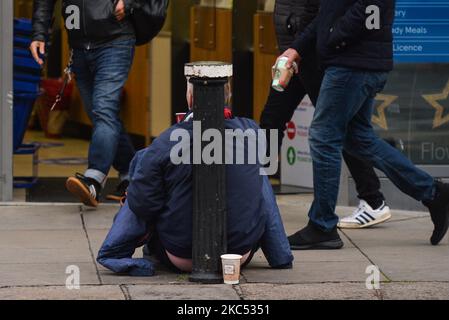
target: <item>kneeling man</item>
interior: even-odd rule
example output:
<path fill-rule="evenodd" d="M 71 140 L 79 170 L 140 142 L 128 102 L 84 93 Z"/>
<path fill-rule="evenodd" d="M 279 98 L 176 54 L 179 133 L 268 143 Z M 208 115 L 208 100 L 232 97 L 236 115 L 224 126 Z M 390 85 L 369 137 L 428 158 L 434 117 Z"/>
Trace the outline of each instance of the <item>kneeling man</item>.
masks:
<path fill-rule="evenodd" d="M 189 273 L 192 269 L 192 219 L 193 203 L 192 180 L 192 164 L 173 162 L 174 150 L 192 150 L 194 126 L 188 113 L 183 121 L 173 126 L 160 135 L 149 147 L 139 152 L 132 161 L 130 171 L 131 180 L 123 206 L 116 216 L 112 227 L 98 254 L 97 261 L 108 269 L 117 272 L 140 276 L 149 276 L 155 274 L 153 265 L 149 260 L 131 258 L 137 247 L 147 244 L 151 255 L 155 255 L 159 261 L 175 271 Z M 262 170 L 259 161 L 251 163 L 245 153 L 245 160 L 243 164 L 226 164 L 227 243 L 228 253 L 243 255 L 242 264 L 247 264 L 257 249 L 262 248 L 270 266 L 274 268 L 291 268 L 293 259 L 273 192 L 267 176 L 261 174 Z M 225 127 L 227 132 L 234 132 L 235 140 L 243 139 L 243 152 L 249 151 L 250 141 L 266 141 L 257 137 L 261 129 L 250 119 L 233 117 L 230 110 L 225 108 Z M 180 147 L 179 137 L 182 132 L 188 133 L 187 143 Z M 192 88 L 189 83 L 187 94 L 189 109 L 192 105 Z M 233 157 L 242 152 L 232 143 Z M 256 139 L 245 139 L 253 133 Z M 229 92 L 224 101 L 229 100 Z"/>

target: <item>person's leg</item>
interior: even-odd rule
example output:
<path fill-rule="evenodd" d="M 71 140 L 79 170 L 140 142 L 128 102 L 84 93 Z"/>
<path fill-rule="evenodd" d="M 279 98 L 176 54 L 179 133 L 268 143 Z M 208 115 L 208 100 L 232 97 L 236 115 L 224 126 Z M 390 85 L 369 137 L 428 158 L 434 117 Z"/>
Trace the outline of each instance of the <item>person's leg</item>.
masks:
<path fill-rule="evenodd" d="M 325 73 L 309 134 L 309 138 L 313 162 L 314 184 L 314 200 L 309 213 L 310 222 L 306 228 L 288 238 L 293 249 L 336 249 L 341 248 L 343 244 L 336 230 L 336 226 L 338 222 L 338 217 L 335 212 L 339 186 L 341 167 L 341 155 L 346 134 L 346 129 L 349 122 L 358 111 L 368 96 L 365 83 L 366 79 L 366 73 L 351 69 L 336 67 L 329 67 Z"/>
<path fill-rule="evenodd" d="M 353 156 L 344 150 L 343 153 L 343 157 L 354 180 L 359 199 L 366 201 L 370 206 L 374 209 L 381 207 L 385 200 L 384 196 L 380 190 L 380 181 L 375 172 L 373 167 L 367 162 L 359 159 Z"/>
<path fill-rule="evenodd" d="M 120 181 L 116 187 L 114 191 L 105 196 L 107 200 L 121 201 L 126 195 L 126 192 L 130 182 L 130 163 L 136 153 L 135 149 L 128 134 L 127 134 L 122 125 L 122 131 L 120 135 L 119 142 L 113 164 L 113 168 L 119 172 L 119 177 Z"/>
<path fill-rule="evenodd" d="M 277 141 L 279 149 L 280 149 L 285 133 L 286 125 L 291 119 L 299 104 L 306 94 L 305 89 L 298 76 L 293 76 L 289 85 L 284 92 L 279 92 L 271 88 L 269 95 L 260 119 L 260 127 L 267 130 L 272 129 L 278 130 L 278 141 Z M 271 141 L 268 141 L 267 150 L 271 150 L 269 146 Z M 267 134 L 267 138 L 269 138 L 270 134 Z"/>
<path fill-rule="evenodd" d="M 94 72 L 93 74 L 94 67 L 92 62 L 89 63 L 86 58 L 86 54 L 84 54 L 84 50 L 74 50 L 74 59 L 73 70 L 77 78 L 77 86 L 80 92 L 84 107 L 87 114 L 92 122 L 94 117 L 92 110 L 93 100 L 94 78 Z M 116 155 L 113 162 L 113 167 L 119 172 L 121 180 L 129 180 L 129 164 L 135 154 L 135 149 L 131 141 L 129 136 L 123 126 L 121 124 L 121 131 L 118 145 Z"/>
<path fill-rule="evenodd" d="M 350 214 L 341 218 L 338 223 L 338 228 L 345 229 L 357 229 L 366 228 L 386 222 L 392 217 L 390 208 L 386 203 L 385 199 L 380 190 L 380 181 L 371 163 L 353 156 L 344 149 L 343 155 L 349 170 L 355 182 L 356 189 L 360 200 L 356 209 Z"/>
<path fill-rule="evenodd" d="M 92 108 L 92 113 L 93 131 L 91 143 L 89 149 L 89 160 L 88 169 L 85 174 L 86 177 L 92 178 L 104 184 L 107 175 L 117 155 L 120 138 L 124 131 L 120 118 L 120 98 L 132 64 L 134 53 L 134 40 L 117 42 L 101 48 L 93 50 L 90 57 L 94 72 L 94 84 Z M 126 159 L 132 159 L 134 154 L 130 152 Z M 133 150 L 130 146 L 126 152 Z M 127 165 L 123 165 L 124 172 Z"/>
<path fill-rule="evenodd" d="M 83 103 L 84 108 L 89 117 L 92 119 L 93 93 L 94 87 L 94 73 L 89 62 L 87 51 L 82 49 L 74 49 L 73 54 L 73 64 L 72 69 L 76 76 L 77 84 Z M 66 182 L 66 187 L 70 192 L 76 196 L 85 204 L 89 206 L 98 206 L 98 200 L 102 187 L 100 181 L 86 177 L 83 175 L 78 173 L 73 177 L 69 177 Z"/>
<path fill-rule="evenodd" d="M 266 209 L 267 209 L 267 219 L 264 233 L 260 241 L 261 248 L 269 264 L 273 268 L 286 268 L 290 267 L 294 258 L 293 258 L 282 220 L 271 185 L 267 176 L 263 176 L 263 189 L 262 191 Z"/>
<path fill-rule="evenodd" d="M 120 136 L 118 145 L 116 155 L 113 162 L 113 168 L 119 172 L 120 178 L 121 181 L 128 180 L 129 182 L 129 169 L 130 163 L 134 156 L 136 152 L 131 140 L 128 134 L 122 124 L 122 130 Z"/>
<path fill-rule="evenodd" d="M 148 239 L 150 229 L 146 222 L 136 216 L 130 209 L 126 201 L 124 205 L 118 212 L 114 219 L 113 224 L 97 255 L 97 261 L 103 266 L 117 273 L 127 273 L 132 276 L 150 276 L 154 275 L 154 265 L 149 261 L 145 259 L 140 259 L 132 258 L 136 248 L 140 247 L 146 243 Z"/>
<path fill-rule="evenodd" d="M 348 125 L 348 130 L 345 141 L 345 148 L 350 154 L 371 164 L 385 173 L 392 182 L 402 191 L 419 201 L 431 200 L 434 196 L 435 188 L 434 180 L 430 175 L 414 166 L 412 162 L 396 149 L 378 137 L 375 133 L 371 122 L 371 118 L 373 113 L 374 99 L 376 94 L 381 91 L 386 81 L 386 74 L 382 73 L 370 73 L 367 82 L 372 90 L 358 112 Z"/>
<path fill-rule="evenodd" d="M 352 117 L 366 98 L 366 94 L 363 89 L 364 73 L 349 69 L 332 67 L 327 69 L 322 84 L 309 134 L 309 138 L 313 163 L 315 198 L 309 216 L 312 223 L 323 231 L 328 232 L 334 229 L 338 221 L 335 210 L 338 193 L 341 168 L 341 158 L 347 125 Z"/>
<path fill-rule="evenodd" d="M 324 75 L 323 71 L 319 63 L 315 50 L 310 53 L 305 55 L 300 65 L 299 77 L 313 105 L 316 106 L 320 90 Z"/>
<path fill-rule="evenodd" d="M 374 209 L 379 208 L 383 203 L 385 199 L 380 190 L 381 186 L 380 181 L 371 165 L 357 158 L 352 156 L 345 151 L 343 151 L 343 157 L 351 174 L 354 179 L 359 198 L 365 201 Z M 323 77 L 323 73 L 320 69 L 319 63 L 314 52 L 305 56 L 301 65 L 300 77 L 313 104 L 316 105 Z"/>
<path fill-rule="evenodd" d="M 440 182 L 436 182 L 433 177 L 424 171 L 417 168 L 413 163 L 394 147 L 379 138 L 374 132 L 371 122 L 375 93 L 379 92 L 384 86 L 386 79 L 386 75 L 374 73 L 370 78 L 370 86 L 375 89 L 371 96 L 365 102 L 358 113 L 349 124 L 347 137 L 345 142 L 346 150 L 353 155 L 370 162 L 377 168 L 384 172 L 393 183 L 403 192 L 417 200 L 422 202 L 428 207 L 434 226 L 434 230 L 430 240 L 433 245 L 438 244 L 447 232 L 449 225 L 449 185 Z"/>
<path fill-rule="evenodd" d="M 430 175 L 414 166 L 412 162 L 396 149 L 381 139 L 376 136 L 370 122 L 364 118 L 368 114 L 366 106 L 363 111 L 356 116 L 348 129 L 348 135 L 345 143 L 347 151 L 360 158 L 371 163 L 377 168 L 386 174 L 389 179 L 402 191 L 418 201 L 432 200 L 434 193 L 434 180 Z"/>
<path fill-rule="evenodd" d="M 73 49 L 73 61 L 72 70 L 76 77 L 76 84 L 79 90 L 83 105 L 86 112 L 89 116 L 91 115 L 92 107 L 93 87 L 94 75 L 88 63 L 85 51 L 81 49 Z"/>

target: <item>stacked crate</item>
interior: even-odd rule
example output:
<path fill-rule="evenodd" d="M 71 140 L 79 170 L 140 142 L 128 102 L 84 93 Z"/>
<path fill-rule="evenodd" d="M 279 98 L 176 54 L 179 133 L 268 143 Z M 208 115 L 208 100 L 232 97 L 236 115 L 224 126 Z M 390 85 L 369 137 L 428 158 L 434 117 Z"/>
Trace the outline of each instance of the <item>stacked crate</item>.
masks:
<path fill-rule="evenodd" d="M 32 36 L 32 27 L 31 20 L 22 18 L 20 19 L 14 19 L 14 47 L 13 68 L 14 72 L 13 85 L 14 96 L 13 119 L 13 126 L 14 130 L 13 137 L 13 144 L 14 154 L 23 155 L 33 155 L 33 177 L 27 177 L 15 178 L 15 187 L 29 187 L 33 185 L 37 182 L 37 171 L 38 153 L 39 145 L 33 144 L 23 144 L 23 138 L 26 131 L 35 101 L 40 93 L 39 82 L 40 84 L 42 71 L 40 66 L 33 58 L 29 50 Z"/>

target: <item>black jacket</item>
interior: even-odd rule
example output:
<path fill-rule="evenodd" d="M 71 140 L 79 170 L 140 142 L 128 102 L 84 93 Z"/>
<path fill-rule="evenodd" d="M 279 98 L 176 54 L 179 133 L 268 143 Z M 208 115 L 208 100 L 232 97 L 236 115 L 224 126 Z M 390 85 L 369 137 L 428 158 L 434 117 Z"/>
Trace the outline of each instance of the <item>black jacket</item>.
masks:
<path fill-rule="evenodd" d="M 289 48 L 292 43 L 295 39 L 295 36 L 304 31 L 306 27 L 310 24 L 317 15 L 319 10 L 320 0 L 276 0 L 274 14 L 274 20 L 277 38 L 279 47 L 282 52 Z"/>
<path fill-rule="evenodd" d="M 129 39 L 134 37 L 134 29 L 129 18 L 126 18 L 120 22 L 115 19 L 113 6 L 114 0 L 62 0 L 62 14 L 67 28 L 67 18 L 74 12 L 70 6 L 76 6 L 80 11 L 79 29 L 67 29 L 68 33 L 70 46 L 73 48 L 94 48 L 114 40 L 121 39 Z M 33 40 L 45 41 L 47 37 L 53 14 L 54 6 L 57 0 L 34 0 L 33 19 Z M 124 0 L 126 12 L 130 13 L 133 6 L 134 0 Z"/>
<path fill-rule="evenodd" d="M 389 71 L 393 69 L 392 28 L 395 12 L 395 0 L 321 0 L 321 6 L 318 15 L 303 33 L 299 35 L 291 46 L 301 54 L 308 51 L 315 44 L 323 66 L 338 66 L 377 71 Z M 380 29 L 369 30 L 366 26 L 366 20 L 370 15 L 365 12 L 369 5 L 376 5 L 380 10 Z"/>

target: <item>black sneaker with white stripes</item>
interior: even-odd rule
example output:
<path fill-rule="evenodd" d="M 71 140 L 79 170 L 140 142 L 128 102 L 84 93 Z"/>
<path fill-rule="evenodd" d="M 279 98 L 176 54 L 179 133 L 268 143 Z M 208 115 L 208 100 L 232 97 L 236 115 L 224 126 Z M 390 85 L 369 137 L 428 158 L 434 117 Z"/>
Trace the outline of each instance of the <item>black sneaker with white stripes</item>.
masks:
<path fill-rule="evenodd" d="M 101 184 L 95 180 L 91 178 L 85 176 L 79 173 L 76 173 L 75 177 L 69 177 L 66 182 L 66 186 L 67 190 L 77 197 L 84 204 L 91 207 L 97 207 L 99 203 L 99 199 L 102 188 Z"/>
<path fill-rule="evenodd" d="M 359 205 L 352 215 L 345 217 L 340 220 L 338 224 L 338 228 L 343 228 L 354 229 L 365 228 L 385 222 L 391 218 L 391 214 L 390 209 L 384 202 L 378 209 L 373 209 L 365 200 L 361 200 Z"/>

